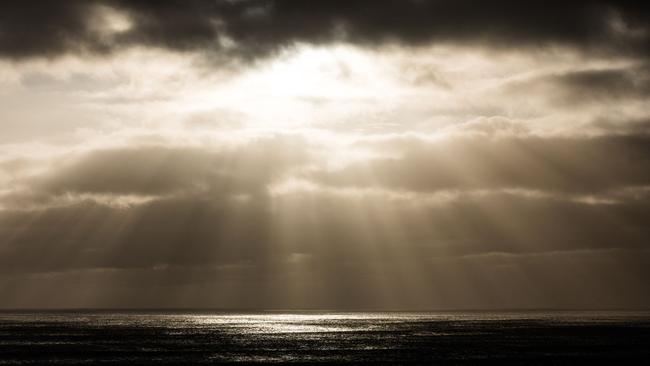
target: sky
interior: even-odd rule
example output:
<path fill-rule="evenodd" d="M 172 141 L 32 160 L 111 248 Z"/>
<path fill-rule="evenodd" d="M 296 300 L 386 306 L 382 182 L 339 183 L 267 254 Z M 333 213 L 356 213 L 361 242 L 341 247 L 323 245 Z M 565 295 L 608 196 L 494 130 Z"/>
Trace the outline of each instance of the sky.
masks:
<path fill-rule="evenodd" d="M 650 308 L 650 95 L 650 10 L 640 1 L 216 0 L 82 0 L 48 1 L 0 1 L 0 308 L 165 308 L 398 310 L 553 308 Z"/>

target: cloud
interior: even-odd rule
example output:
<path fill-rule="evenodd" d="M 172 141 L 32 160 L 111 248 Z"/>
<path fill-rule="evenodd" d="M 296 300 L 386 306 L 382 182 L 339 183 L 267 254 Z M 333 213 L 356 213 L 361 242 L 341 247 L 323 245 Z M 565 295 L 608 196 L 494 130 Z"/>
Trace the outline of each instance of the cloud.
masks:
<path fill-rule="evenodd" d="M 279 195 L 225 196 L 216 192 L 158 198 L 134 205 L 118 207 L 90 200 L 29 210 L 13 209 L 0 211 L 0 268 L 7 272 L 36 272 L 59 271 L 83 268 L 148 268 L 160 265 L 181 266 L 221 265 L 249 262 L 259 265 L 298 253 L 309 255 L 310 262 L 330 265 L 337 262 L 366 263 L 379 259 L 390 262 L 390 252 L 400 252 L 403 256 L 427 258 L 496 252 L 523 253 L 585 249 L 622 248 L 634 250 L 644 249 L 649 232 L 646 223 L 650 211 L 647 194 L 640 197 L 621 196 L 617 202 L 604 204 L 514 193 L 487 192 L 479 195 L 459 195 L 456 199 L 430 204 L 417 195 L 403 200 L 387 200 L 386 196 L 334 195 L 317 190 L 312 192 L 290 192 Z"/>
<path fill-rule="evenodd" d="M 650 68 L 646 63 L 624 67 L 589 69 L 574 69 L 569 71 L 537 76 L 524 80 L 519 80 L 506 84 L 504 89 L 509 96 L 524 95 L 528 96 L 537 94 L 541 100 L 548 101 L 561 106 L 571 108 L 578 104 L 594 103 L 608 105 L 637 100 L 644 101 L 650 94 Z"/>
<path fill-rule="evenodd" d="M 650 299 L 644 288 L 650 258 L 647 251 L 604 250 L 600 251 L 576 251 L 523 255 L 506 255 L 494 253 L 488 255 L 460 258 L 440 258 L 433 261 L 419 257 L 407 267 L 395 260 L 383 264 L 380 271 L 372 271 L 368 268 L 337 263 L 330 267 L 321 265 L 269 266 L 260 272 L 259 267 L 245 263 L 229 266 L 197 267 L 164 267 L 137 269 L 98 269 L 5 276 L 0 276 L 0 289 L 3 293 L 2 304 L 9 308 L 34 308 L 36 300 L 39 308 L 109 307 L 116 308 L 175 308 L 202 307 L 259 309 L 259 307 L 282 309 L 290 308 L 311 309 L 335 308 L 340 309 L 415 309 L 422 310 L 478 307 L 484 309 L 507 307 L 512 308 L 555 308 L 562 307 L 587 309 L 644 307 Z M 415 276 L 408 273 L 421 264 Z"/>
<path fill-rule="evenodd" d="M 613 51 L 647 56 L 648 10 L 646 5 L 633 2 L 582 1 L 551 5 L 542 1 L 522 3 L 508 0 L 485 3 L 461 1 L 372 1 L 368 0 L 346 1 L 279 1 L 257 0 L 211 2 L 198 0 L 182 1 L 114 1 L 109 4 L 92 1 L 74 1 L 43 3 L 38 1 L 9 2 L 0 6 L 0 55 L 10 58 L 51 57 L 67 53 L 104 53 L 127 46 L 140 45 L 183 51 L 196 51 L 227 54 L 248 58 L 263 56 L 297 42 L 320 44 L 341 40 L 362 45 L 379 45 L 389 43 L 421 45 L 433 42 L 477 44 L 490 44 L 498 47 L 558 45 L 607 52 Z M 107 8 L 123 17 L 122 22 L 116 22 Z M 97 29 L 97 23 L 104 24 L 106 29 Z"/>
<path fill-rule="evenodd" d="M 0 288 L 3 292 L 2 304 L 6 306 L 41 288 L 39 305 L 68 303 L 78 307 L 83 299 L 105 305 L 138 306 L 145 303 L 158 306 L 178 306 L 181 299 L 192 305 L 213 306 L 331 306 L 341 308 L 361 306 L 423 308 L 477 305 L 484 307 L 582 304 L 581 295 L 601 298 L 602 304 L 648 304 L 643 287 L 649 261 L 646 247 L 648 200 L 614 205 L 594 205 L 509 195 L 476 197 L 429 207 L 402 203 L 388 204 L 380 199 L 338 197 L 318 193 L 296 193 L 272 200 L 216 201 L 209 196 L 167 198 L 124 209 L 89 202 L 35 211 L 0 211 Z M 49 296 L 47 288 L 57 285 L 69 297 Z M 188 295 L 196 285 L 197 294 Z M 509 295 L 500 293 L 505 285 Z M 14 283 L 16 294 L 8 290 Z"/>
<path fill-rule="evenodd" d="M 330 165 L 328 152 L 308 143 L 304 138 L 290 135 L 251 138 L 225 146 L 185 146 L 164 142 L 87 150 L 41 161 L 11 160 L 1 164 L 11 182 L 0 195 L 0 234 L 2 265 L 7 271 L 58 271 L 85 268 L 146 268 L 160 265 L 177 266 L 223 265 L 252 261 L 259 264 L 303 253 L 311 261 L 327 263 L 343 259 L 365 264 L 370 246 L 381 251 L 401 250 L 427 257 L 495 252 L 539 252 L 559 250 L 617 248 L 640 249 L 649 234 L 644 221 L 649 214 L 647 188 L 650 184 L 650 143 L 645 136 L 613 135 L 594 137 L 539 137 L 511 134 L 493 136 L 486 124 L 495 123 L 496 130 L 512 128 L 510 120 L 486 119 L 472 124 L 491 134 L 454 134 L 440 140 L 411 137 L 387 139 L 361 139 L 347 149 L 362 148 L 377 155 L 362 156 L 346 165 Z M 292 180 L 307 179 L 308 187 L 285 185 Z M 429 199 L 430 195 L 450 195 L 449 199 Z"/>
<path fill-rule="evenodd" d="M 22 187 L 23 200 L 8 206 L 8 197 L 0 196 L 5 209 L 0 210 L 0 306 L 34 306 L 36 299 L 41 306 L 255 306 L 420 308 L 474 306 L 551 306 L 584 304 L 580 296 L 594 296 L 611 305 L 647 304 L 641 281 L 647 277 L 648 188 L 620 192 L 607 203 L 571 199 L 583 191 L 538 194 L 494 189 L 492 180 L 478 193 L 465 186 L 454 186 L 455 198 L 433 202 L 427 199 L 431 175 L 424 172 L 441 159 L 426 154 L 445 151 L 450 162 L 472 156 L 470 146 L 480 150 L 478 156 L 507 159 L 517 165 L 522 153 L 510 151 L 524 144 L 541 155 L 556 153 L 561 158 L 600 159 L 606 155 L 623 155 L 638 164 L 647 142 L 626 136 L 591 139 L 508 137 L 491 140 L 482 135 L 480 139 L 455 136 L 439 141 L 407 139 L 368 143 L 375 151 L 402 152 L 401 169 L 419 169 L 423 182 L 386 170 L 383 190 L 378 194 L 364 194 L 375 183 L 352 174 L 336 185 L 314 177 L 312 190 L 273 191 L 272 186 L 288 179 L 297 179 L 307 167 L 327 172 L 327 162 L 313 154 L 304 140 L 289 136 L 254 138 L 229 146 L 200 147 L 154 144 L 86 150 L 52 159 L 56 162 L 10 160 L 2 167 L 16 177 L 11 186 Z M 150 197 L 124 206 L 113 203 L 124 197 Z M 360 187 L 359 192 L 339 194 L 352 184 Z M 504 286 L 518 296 L 510 297 L 498 290 Z M 617 162 L 597 160 L 608 170 Z M 372 167 L 378 161 L 361 163 Z M 538 293 L 552 291 L 553 297 Z M 388 169 L 379 164 L 372 169 Z"/>
<path fill-rule="evenodd" d="M 77 268 L 145 268 L 160 265 L 198 265 L 208 263 L 235 262 L 264 255 L 258 250 L 264 241 L 266 215 L 258 202 L 250 202 L 214 200 L 203 198 L 177 198 L 155 201 L 127 209 L 114 208 L 91 202 L 84 202 L 68 206 L 35 211 L 3 211 L 2 216 L 2 263 L 5 271 L 32 271 L 39 272 L 58 271 Z M 242 225 L 250 229 L 242 231 Z"/>
<path fill-rule="evenodd" d="M 578 71 L 565 74 L 557 77 L 557 82 L 568 89 L 567 93 L 579 97 L 586 94 L 606 97 L 610 99 L 613 98 L 629 96 L 646 97 L 650 94 L 650 69 L 647 65 L 643 67 L 629 69 L 616 69 L 594 70 Z"/>
<path fill-rule="evenodd" d="M 463 123 L 453 124 L 441 129 L 441 132 L 445 133 L 461 135 L 475 134 L 473 135 L 488 137 L 526 135 L 530 132 L 526 124 L 521 122 L 515 121 L 511 119 L 500 116 L 495 116 L 493 117 L 479 117 Z"/>
<path fill-rule="evenodd" d="M 409 191 L 431 192 L 440 190 L 497 189 L 522 189 L 584 194 L 591 194 L 634 186 L 650 185 L 650 141 L 646 135 L 629 135 L 609 136 L 594 137 L 541 137 L 529 136 L 483 137 L 455 137 L 432 142 L 415 138 L 405 140 L 397 139 L 378 143 L 385 153 L 393 152 L 393 157 L 371 159 L 333 170 L 314 170 L 307 177 L 324 185 L 360 187 L 370 186 Z M 496 128 L 502 125 L 502 120 L 496 119 Z"/>
<path fill-rule="evenodd" d="M 77 157 L 72 156 L 67 158 L 68 162 L 57 166 L 49 172 L 33 178 L 31 186 L 35 190 L 52 194 L 77 193 L 118 194 L 139 194 L 152 195 L 219 191 L 233 194 L 256 192 L 264 188 L 274 179 L 280 177 L 288 168 L 306 162 L 305 145 L 301 140 L 288 137 L 271 137 L 251 140 L 240 146 L 214 151 L 204 148 L 156 146 L 117 148 L 92 151 Z"/>
<path fill-rule="evenodd" d="M 604 133 L 613 134 L 640 135 L 650 135 L 650 120 L 644 119 L 627 121 L 623 122 L 614 122 L 602 119 L 598 119 L 592 123 L 592 126 Z"/>

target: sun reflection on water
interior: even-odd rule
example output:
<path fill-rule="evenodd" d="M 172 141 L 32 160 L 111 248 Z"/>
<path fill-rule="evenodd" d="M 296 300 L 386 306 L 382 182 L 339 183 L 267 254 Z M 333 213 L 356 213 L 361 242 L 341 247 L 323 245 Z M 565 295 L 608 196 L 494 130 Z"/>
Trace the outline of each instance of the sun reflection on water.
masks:
<path fill-rule="evenodd" d="M 372 314 L 253 314 L 239 314 L 235 315 L 207 315 L 195 316 L 192 320 L 201 325 L 208 326 L 218 326 L 236 331 L 252 334 L 312 333 L 339 332 L 351 332 L 369 330 L 374 327 L 366 321 L 379 317 Z"/>

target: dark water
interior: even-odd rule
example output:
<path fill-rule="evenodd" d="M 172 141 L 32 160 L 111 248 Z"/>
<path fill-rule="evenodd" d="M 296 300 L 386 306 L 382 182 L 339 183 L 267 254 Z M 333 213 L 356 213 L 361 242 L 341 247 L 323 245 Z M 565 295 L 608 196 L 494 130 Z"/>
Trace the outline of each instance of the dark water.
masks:
<path fill-rule="evenodd" d="M 473 364 L 478 362 L 500 364 L 582 364 L 586 363 L 631 364 L 650 364 L 650 313 L 610 312 L 419 313 L 186 313 L 126 312 L 122 313 L 92 312 L 85 313 L 69 312 L 6 313 L 0 313 L 0 364 L 141 364 L 278 363 L 421 364 Z"/>

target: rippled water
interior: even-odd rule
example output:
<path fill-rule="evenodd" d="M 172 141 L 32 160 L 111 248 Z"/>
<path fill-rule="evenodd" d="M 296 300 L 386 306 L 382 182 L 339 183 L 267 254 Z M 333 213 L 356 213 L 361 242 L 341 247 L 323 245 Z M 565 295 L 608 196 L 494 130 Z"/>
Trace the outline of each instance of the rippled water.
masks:
<path fill-rule="evenodd" d="M 126 312 L 120 313 L 96 312 L 22 312 L 18 313 L 0 313 L 0 364 L 132 364 L 260 362 L 264 363 L 295 362 L 301 363 L 318 362 L 362 364 L 431 364 L 439 361 L 454 364 L 475 363 L 479 361 L 507 364 L 574 364 L 579 362 L 642 363 L 650 361 L 650 313 L 606 312 L 426 313 L 197 313 Z"/>

